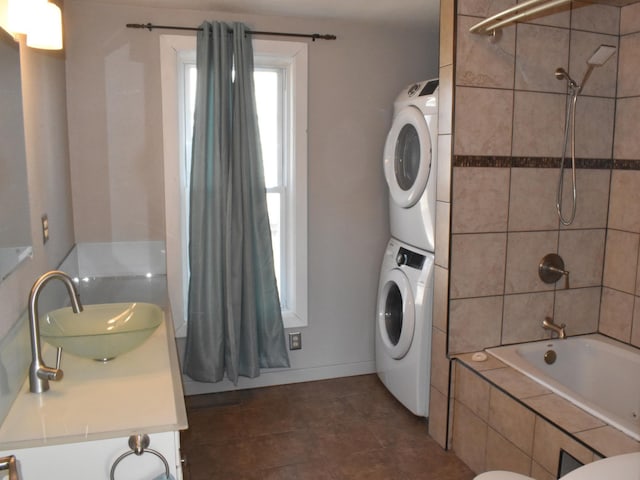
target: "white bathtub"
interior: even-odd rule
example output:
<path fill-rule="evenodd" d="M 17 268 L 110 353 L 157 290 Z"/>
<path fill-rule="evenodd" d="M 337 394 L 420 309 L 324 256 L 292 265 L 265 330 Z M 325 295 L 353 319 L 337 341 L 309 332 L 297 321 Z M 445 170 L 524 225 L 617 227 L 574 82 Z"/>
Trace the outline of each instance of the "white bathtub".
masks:
<path fill-rule="evenodd" d="M 640 441 L 640 350 L 600 335 L 594 334 L 584 336 L 570 337 L 564 340 L 548 340 L 487 349 L 487 352 L 593 415 L 637 440 Z M 554 364 L 545 363 L 545 353 L 553 349 L 557 358 Z"/>

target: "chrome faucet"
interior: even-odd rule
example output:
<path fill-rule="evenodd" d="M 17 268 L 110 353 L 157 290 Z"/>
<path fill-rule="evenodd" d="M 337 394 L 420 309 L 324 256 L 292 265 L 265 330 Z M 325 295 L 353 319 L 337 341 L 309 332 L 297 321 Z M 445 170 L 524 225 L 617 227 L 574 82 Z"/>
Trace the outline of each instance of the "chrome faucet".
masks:
<path fill-rule="evenodd" d="M 557 334 L 559 339 L 566 339 L 566 334 L 565 329 L 566 325 L 564 324 L 558 325 L 554 323 L 552 317 L 546 317 L 542 324 L 543 328 L 551 331 Z"/>
<path fill-rule="evenodd" d="M 9 475 L 8 480 L 19 480 L 17 465 L 16 459 L 14 455 L 10 455 L 5 457 L 0 458 L 0 471 L 8 471 Z"/>
<path fill-rule="evenodd" d="M 32 355 L 32 360 L 29 371 L 30 392 L 35 393 L 42 393 L 49 390 L 49 381 L 57 381 L 61 380 L 64 372 L 60 369 L 61 351 L 58 347 L 56 366 L 55 368 L 47 367 L 43 360 L 41 353 L 38 307 L 38 300 L 40 293 L 49 280 L 54 279 L 60 279 L 65 285 L 71 301 L 71 305 L 74 313 L 80 313 L 83 309 L 76 288 L 71 279 L 66 273 L 59 271 L 49 271 L 38 278 L 32 287 L 29 296 L 28 310 L 30 330 L 30 339 Z"/>

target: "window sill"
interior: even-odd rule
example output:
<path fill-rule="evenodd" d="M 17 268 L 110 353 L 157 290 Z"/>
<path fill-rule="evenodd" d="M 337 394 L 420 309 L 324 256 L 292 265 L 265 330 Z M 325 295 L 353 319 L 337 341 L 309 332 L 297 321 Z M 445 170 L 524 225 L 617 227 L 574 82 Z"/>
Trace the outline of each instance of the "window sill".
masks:
<path fill-rule="evenodd" d="M 309 325 L 306 319 L 302 318 L 294 312 L 288 311 L 283 311 L 282 313 L 284 328 L 287 329 L 306 327 Z"/>

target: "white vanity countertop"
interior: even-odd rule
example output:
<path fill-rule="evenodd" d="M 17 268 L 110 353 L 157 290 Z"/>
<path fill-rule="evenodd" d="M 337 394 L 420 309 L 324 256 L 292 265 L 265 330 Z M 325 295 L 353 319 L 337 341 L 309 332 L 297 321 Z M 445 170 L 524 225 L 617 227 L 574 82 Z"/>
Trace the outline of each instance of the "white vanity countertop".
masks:
<path fill-rule="evenodd" d="M 0 430 L 0 450 L 15 449 L 127 436 L 137 433 L 155 433 L 187 429 L 187 421 L 179 367 L 170 315 L 165 308 L 165 320 L 140 347 L 111 361 L 104 363 L 63 354 L 61 367 L 65 376 L 60 382 L 50 382 L 50 390 L 41 394 L 29 393 L 29 382 L 27 377 Z M 43 342 L 44 359 L 47 366 L 55 365 L 55 349 Z"/>

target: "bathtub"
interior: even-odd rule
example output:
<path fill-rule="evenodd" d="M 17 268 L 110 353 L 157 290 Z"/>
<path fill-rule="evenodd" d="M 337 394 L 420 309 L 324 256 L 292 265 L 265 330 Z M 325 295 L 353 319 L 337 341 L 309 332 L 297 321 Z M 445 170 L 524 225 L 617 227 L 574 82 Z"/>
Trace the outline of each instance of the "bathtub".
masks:
<path fill-rule="evenodd" d="M 564 340 L 548 340 L 487 349 L 488 353 L 613 427 L 640 441 L 640 350 L 597 334 L 571 337 Z M 556 360 L 551 364 L 545 363 L 545 354 L 550 351 L 555 352 Z"/>

